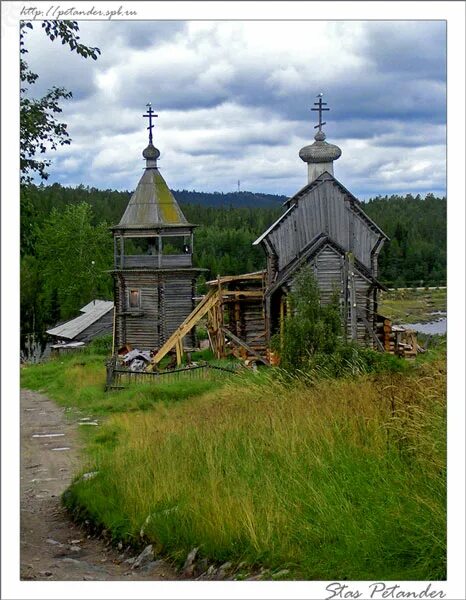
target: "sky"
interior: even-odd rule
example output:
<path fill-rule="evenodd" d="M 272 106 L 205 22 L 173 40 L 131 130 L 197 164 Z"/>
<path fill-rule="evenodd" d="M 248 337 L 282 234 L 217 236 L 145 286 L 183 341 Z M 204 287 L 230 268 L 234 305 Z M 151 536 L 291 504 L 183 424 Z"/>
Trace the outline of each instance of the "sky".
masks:
<path fill-rule="evenodd" d="M 134 190 L 145 166 L 141 152 L 147 144 L 147 119 L 141 118 L 149 101 L 156 111 L 154 143 L 160 150 L 159 168 L 171 189 L 230 192 L 239 189 L 246 191 L 292 195 L 307 183 L 307 166 L 298 156 L 300 148 L 313 142 L 317 114 L 310 110 L 321 92 L 331 111 L 325 113 L 327 141 L 342 148 L 342 156 L 334 165 L 334 175 L 360 199 L 395 193 L 445 194 L 446 162 L 446 22 L 440 21 L 151 21 L 81 21 L 80 29 L 81 42 L 101 49 L 99 60 L 83 59 L 64 46 L 47 38 L 38 23 L 27 35 L 27 62 L 40 79 L 30 89 L 31 96 L 40 96 L 54 84 L 72 90 L 73 98 L 62 103 L 61 119 L 66 122 L 73 143 L 49 154 L 52 161 L 48 183 L 58 182 L 68 186 L 83 185 L 104 189 Z"/>

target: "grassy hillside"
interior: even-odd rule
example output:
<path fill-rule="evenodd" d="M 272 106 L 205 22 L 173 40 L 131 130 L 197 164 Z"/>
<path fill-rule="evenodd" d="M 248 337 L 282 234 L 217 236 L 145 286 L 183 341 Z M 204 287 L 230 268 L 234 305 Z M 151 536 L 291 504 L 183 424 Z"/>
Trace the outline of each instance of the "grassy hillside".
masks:
<path fill-rule="evenodd" d="M 139 386 L 106 396 L 103 391 L 104 367 L 97 355 L 82 354 L 60 362 L 22 368 L 23 386 L 43 389 L 65 406 L 109 416 L 88 435 L 84 471 L 98 471 L 96 477 L 83 481 L 78 476 L 66 496 L 67 507 L 111 532 L 114 538 L 134 543 L 153 543 L 158 550 L 181 562 L 189 550 L 196 546 L 210 561 L 244 563 L 250 568 L 261 565 L 275 572 L 289 568 L 289 579 L 335 579 L 432 580 L 445 578 L 445 455 L 446 445 L 445 422 L 446 378 L 444 360 L 419 359 L 404 373 L 383 373 L 326 381 L 300 379 L 284 382 L 270 373 L 232 377 L 229 381 L 198 382 L 199 386 Z"/>

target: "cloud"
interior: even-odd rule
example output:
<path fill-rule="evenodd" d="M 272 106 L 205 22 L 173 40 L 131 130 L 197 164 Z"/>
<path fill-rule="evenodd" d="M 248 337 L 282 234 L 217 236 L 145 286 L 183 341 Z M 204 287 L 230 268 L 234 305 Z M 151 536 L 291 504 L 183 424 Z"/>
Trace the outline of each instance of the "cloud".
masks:
<path fill-rule="evenodd" d="M 175 21 L 114 22 L 82 22 L 79 30 L 83 43 L 99 46 L 102 54 L 97 61 L 83 60 L 58 43 L 51 43 L 37 27 L 29 35 L 27 60 L 40 77 L 35 93 L 54 85 L 64 85 L 74 92 L 73 100 L 63 103 L 62 119 L 68 124 L 73 143 L 49 155 L 53 162 L 50 181 L 77 181 L 98 187 L 135 188 L 143 165 L 141 152 L 147 143 L 147 125 L 141 118 L 147 102 L 151 100 L 159 116 L 156 120 L 155 141 L 161 152 L 160 164 L 171 188 L 230 191 L 240 178 L 246 190 L 294 194 L 306 181 L 306 166 L 298 157 L 299 148 L 312 142 L 316 114 L 311 111 L 317 93 L 323 91 L 331 111 L 325 115 L 327 139 L 343 148 L 343 155 L 334 168 L 338 178 L 357 195 L 400 189 L 416 192 L 431 184 L 433 191 L 445 190 L 445 120 L 446 116 L 445 27 L 444 22 L 411 21 L 383 22 L 266 21 L 188 22 Z"/>

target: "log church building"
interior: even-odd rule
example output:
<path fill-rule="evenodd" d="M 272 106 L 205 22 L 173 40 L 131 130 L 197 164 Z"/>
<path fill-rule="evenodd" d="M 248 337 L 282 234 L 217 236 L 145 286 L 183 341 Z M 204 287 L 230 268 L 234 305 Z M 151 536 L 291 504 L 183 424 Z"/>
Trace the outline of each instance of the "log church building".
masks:
<path fill-rule="evenodd" d="M 147 165 L 140 181 L 118 225 L 113 228 L 115 309 L 114 348 L 126 345 L 154 351 L 154 367 L 170 350 L 176 350 L 179 363 L 184 349 L 192 346 L 194 329 L 201 319 L 206 318 L 211 346 L 218 357 L 230 348 L 241 357 L 252 357 L 267 363 L 271 336 L 282 329 L 287 305 L 286 299 L 297 273 L 306 265 L 311 266 L 320 290 L 321 302 L 328 302 L 334 295 L 338 295 L 345 332 L 348 339 L 384 351 L 384 345 L 377 333 L 380 325 L 377 302 L 378 293 L 383 287 L 378 280 L 378 257 L 387 236 L 365 213 L 361 204 L 334 175 L 334 163 L 342 155 L 339 147 L 326 141 L 322 116 L 328 109 L 320 94 L 312 109 L 319 113 L 314 142 L 299 150 L 299 156 L 307 165 L 307 184 L 284 203 L 282 215 L 253 243 L 264 249 L 266 268 L 261 272 L 235 276 L 225 275 L 209 282 L 210 290 L 196 306 L 194 301 L 196 280 L 201 270 L 193 267 L 194 225 L 188 222 L 156 165 L 161 152 L 153 145 L 152 135 L 154 112 L 149 104 L 146 116 L 149 120 L 149 144 L 142 153 Z"/>

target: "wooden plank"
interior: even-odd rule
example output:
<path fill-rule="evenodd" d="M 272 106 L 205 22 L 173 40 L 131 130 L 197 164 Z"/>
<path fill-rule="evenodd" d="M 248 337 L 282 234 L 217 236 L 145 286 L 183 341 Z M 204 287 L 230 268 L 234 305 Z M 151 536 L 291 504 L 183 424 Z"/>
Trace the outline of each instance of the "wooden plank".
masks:
<path fill-rule="evenodd" d="M 250 346 L 240 339 L 227 329 L 223 327 L 220 328 L 224 335 L 230 339 L 236 344 L 243 348 L 249 353 L 268 366 L 269 362 L 265 358 L 261 356 L 253 350 Z"/>
<path fill-rule="evenodd" d="M 177 366 L 180 366 L 182 363 L 183 348 L 182 347 L 182 338 L 179 337 L 177 341 L 175 346 L 176 348 L 176 352 Z"/>
<path fill-rule="evenodd" d="M 254 298 L 261 299 L 263 296 L 263 290 L 256 290 L 252 291 L 246 290 L 222 290 L 222 296 L 228 298 L 233 297 L 233 299 L 240 299 L 241 301 L 242 296 L 244 299 L 249 298 Z"/>
<path fill-rule="evenodd" d="M 360 311 L 359 313 L 359 317 L 365 326 L 367 331 L 375 342 L 377 347 L 384 353 L 385 349 L 383 345 L 379 339 L 368 321 L 365 317 Z"/>
<path fill-rule="evenodd" d="M 349 289 L 350 311 L 351 337 L 352 341 L 357 339 L 357 317 L 356 313 L 357 305 L 357 301 L 354 282 L 354 256 L 350 251 L 348 254 L 349 280 Z"/>

